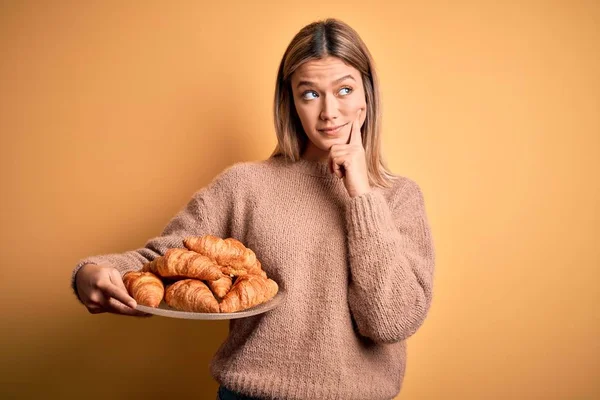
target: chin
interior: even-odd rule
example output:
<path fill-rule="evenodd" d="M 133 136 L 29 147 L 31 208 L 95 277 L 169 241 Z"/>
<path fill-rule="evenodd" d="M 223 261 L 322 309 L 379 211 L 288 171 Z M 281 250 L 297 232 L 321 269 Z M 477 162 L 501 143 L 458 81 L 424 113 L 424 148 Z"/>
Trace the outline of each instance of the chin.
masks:
<path fill-rule="evenodd" d="M 340 143 L 345 143 L 347 142 L 347 138 L 342 136 L 338 136 L 336 137 L 324 138 L 323 137 L 322 142 L 327 144 L 329 146 L 333 143 L 337 144 Z"/>

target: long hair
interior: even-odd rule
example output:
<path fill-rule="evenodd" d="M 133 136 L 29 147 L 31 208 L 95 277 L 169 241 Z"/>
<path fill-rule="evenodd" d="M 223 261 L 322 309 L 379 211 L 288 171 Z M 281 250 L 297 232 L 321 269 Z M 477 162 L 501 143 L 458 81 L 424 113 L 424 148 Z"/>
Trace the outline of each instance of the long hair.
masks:
<path fill-rule="evenodd" d="M 379 86 L 373 60 L 366 46 L 355 30 L 345 23 L 336 19 L 328 19 L 308 24 L 297 33 L 288 46 L 281 60 L 277 77 L 274 100 L 274 120 L 277 139 L 277 145 L 270 157 L 283 156 L 291 161 L 298 161 L 309 140 L 302 126 L 294 104 L 291 83 L 291 75 L 305 62 L 330 56 L 336 57 L 356 69 L 361 73 L 366 99 L 366 119 L 361 129 L 363 145 L 365 150 L 369 181 L 371 185 L 382 187 L 391 187 L 391 181 L 396 177 L 388 169 L 383 159 L 381 145 L 381 114 Z"/>

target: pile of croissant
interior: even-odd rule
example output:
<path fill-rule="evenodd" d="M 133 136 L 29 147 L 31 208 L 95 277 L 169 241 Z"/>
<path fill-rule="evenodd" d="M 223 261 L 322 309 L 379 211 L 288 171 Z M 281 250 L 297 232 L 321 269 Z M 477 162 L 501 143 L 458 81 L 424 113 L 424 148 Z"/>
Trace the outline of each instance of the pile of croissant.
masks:
<path fill-rule="evenodd" d="M 184 248 L 170 248 L 164 254 L 145 264 L 141 270 L 127 273 L 122 279 L 130 295 L 140 304 L 157 308 L 163 299 L 171 308 L 183 311 L 210 313 L 230 313 L 244 310 L 266 302 L 277 294 L 278 286 L 276 282 L 268 278 L 254 252 L 232 237 L 224 239 L 211 235 L 184 238 Z"/>

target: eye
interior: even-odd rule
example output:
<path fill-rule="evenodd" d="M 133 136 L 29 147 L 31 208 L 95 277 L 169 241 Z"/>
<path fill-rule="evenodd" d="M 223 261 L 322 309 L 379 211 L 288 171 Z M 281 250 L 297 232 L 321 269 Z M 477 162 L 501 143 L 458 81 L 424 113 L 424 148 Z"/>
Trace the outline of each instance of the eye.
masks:
<path fill-rule="evenodd" d="M 349 95 L 354 90 L 350 87 L 344 87 L 340 89 L 339 93 L 343 95 L 344 96 Z"/>
<path fill-rule="evenodd" d="M 307 91 L 301 94 L 302 98 L 306 100 L 311 100 L 317 97 L 317 95 L 315 91 Z M 314 95 L 314 97 L 309 97 L 309 95 Z"/>

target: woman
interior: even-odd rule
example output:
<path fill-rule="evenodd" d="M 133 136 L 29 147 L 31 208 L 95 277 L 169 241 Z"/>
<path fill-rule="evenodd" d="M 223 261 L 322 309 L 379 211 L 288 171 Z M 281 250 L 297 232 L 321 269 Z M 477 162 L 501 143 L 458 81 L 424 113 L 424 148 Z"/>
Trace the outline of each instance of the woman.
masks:
<path fill-rule="evenodd" d="M 233 164 L 193 196 L 190 202 L 170 221 L 161 235 L 148 241 L 144 248 L 120 254 L 93 256 L 80 261 L 73 273 L 74 289 L 90 312 L 113 312 L 140 316 L 122 283 L 122 275 L 141 266 L 172 247 L 183 247 L 183 237 L 207 234 L 238 239 L 255 252 L 268 276 L 277 282 L 287 298 L 278 308 L 257 316 L 230 320 L 230 333 L 211 361 L 211 374 L 221 385 L 217 399 L 299 399 L 388 400 L 399 394 L 406 366 L 406 340 L 422 325 L 431 304 L 434 263 L 434 249 L 421 190 L 413 180 L 388 173 L 381 156 L 379 90 L 371 56 L 356 32 L 343 22 L 331 19 L 307 25 L 295 36 L 283 56 L 277 78 L 274 109 L 278 146 L 267 160 Z"/>

